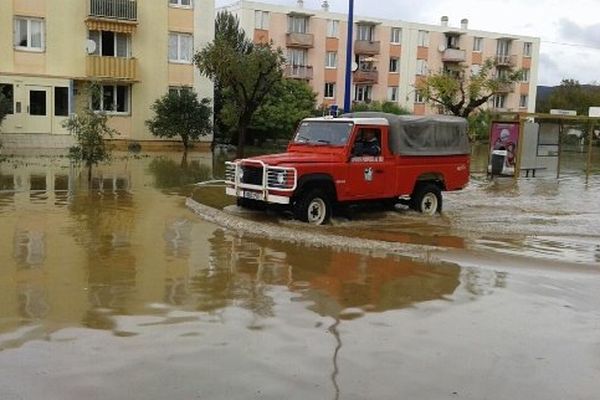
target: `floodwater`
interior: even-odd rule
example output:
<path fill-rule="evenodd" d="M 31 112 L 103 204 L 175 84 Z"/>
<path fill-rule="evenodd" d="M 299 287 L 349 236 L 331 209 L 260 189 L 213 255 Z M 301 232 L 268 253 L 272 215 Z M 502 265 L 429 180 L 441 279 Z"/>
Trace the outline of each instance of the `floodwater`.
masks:
<path fill-rule="evenodd" d="M 579 164 L 566 168 L 562 179 L 493 180 L 476 174 L 466 191 L 446 195 L 443 216 L 428 218 L 404 209 L 385 212 L 358 210 L 349 218 L 337 217 L 331 226 L 314 228 L 270 214 L 240 216 L 262 224 L 299 231 L 384 242 L 417 244 L 440 250 L 445 256 L 419 261 L 410 254 L 363 253 L 318 246 L 293 244 L 230 231 L 203 220 L 184 206 L 186 197 L 193 195 L 211 205 L 224 206 L 219 190 L 188 185 L 212 177 L 213 161 L 209 154 L 191 153 L 183 166 L 177 153 L 138 155 L 117 154 L 112 164 L 95 169 L 91 189 L 64 157 L 20 156 L 0 162 L 0 399 L 549 399 L 598 399 L 600 385 L 600 175 L 594 174 L 586 185 Z M 224 211 L 240 214 L 233 206 Z"/>

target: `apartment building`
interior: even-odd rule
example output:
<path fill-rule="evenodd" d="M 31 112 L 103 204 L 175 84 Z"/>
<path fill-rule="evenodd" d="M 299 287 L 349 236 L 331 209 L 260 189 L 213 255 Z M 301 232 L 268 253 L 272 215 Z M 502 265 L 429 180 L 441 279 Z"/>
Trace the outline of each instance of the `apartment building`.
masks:
<path fill-rule="evenodd" d="M 416 83 L 431 71 L 454 71 L 464 66 L 470 71 L 477 72 L 486 59 L 491 58 L 495 61 L 495 74 L 506 74 L 509 67 L 526 70 L 522 82 L 503 87 L 501 92 L 490 101 L 489 107 L 497 110 L 534 112 L 535 104 L 540 42 L 539 38 L 471 30 L 466 19 L 462 20 L 459 27 L 450 26 L 447 16 L 442 18 L 439 25 L 430 25 L 394 20 L 355 16 L 353 44 L 353 74 L 352 97 L 355 102 L 393 101 L 417 114 L 435 113 L 439 110 L 426 105 L 415 87 Z M 237 15 L 246 34 L 257 43 L 271 41 L 285 52 L 288 62 L 286 73 L 288 77 L 307 81 L 318 94 L 318 103 L 344 105 L 344 91 L 347 27 L 347 15 L 330 12 L 327 0 L 323 2 L 320 10 L 305 10 L 303 1 L 290 1 L 289 7 L 249 1 L 239 1 L 216 11 L 228 11 Z"/>
<path fill-rule="evenodd" d="M 202 97 L 213 97 L 213 86 L 211 81 L 200 76 L 192 61 L 192 54 L 214 38 L 214 0 L 2 0 L 0 4 L 0 90 L 12 101 L 12 109 L 2 126 L 3 134 L 39 135 L 32 140 L 48 141 L 69 134 L 61 125 L 80 104 L 90 104 L 94 109 L 108 112 L 110 125 L 121 133 L 117 138 L 139 141 L 154 140 L 143 123 L 152 116 L 150 105 L 169 90 L 192 88 Z M 100 96 L 90 96 L 89 82 L 95 82 L 100 88 Z"/>

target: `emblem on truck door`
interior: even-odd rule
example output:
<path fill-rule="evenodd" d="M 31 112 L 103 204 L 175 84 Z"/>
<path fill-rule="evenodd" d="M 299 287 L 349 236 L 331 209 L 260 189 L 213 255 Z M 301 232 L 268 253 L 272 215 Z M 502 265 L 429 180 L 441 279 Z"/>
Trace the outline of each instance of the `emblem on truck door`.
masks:
<path fill-rule="evenodd" d="M 373 169 L 369 167 L 370 168 L 365 168 L 364 173 L 364 177 L 365 181 L 372 181 L 373 179 Z"/>

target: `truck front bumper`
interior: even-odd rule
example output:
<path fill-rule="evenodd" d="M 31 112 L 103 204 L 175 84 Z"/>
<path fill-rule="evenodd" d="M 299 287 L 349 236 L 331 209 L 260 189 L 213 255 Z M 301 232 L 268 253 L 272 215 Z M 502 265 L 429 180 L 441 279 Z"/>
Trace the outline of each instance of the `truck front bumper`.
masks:
<path fill-rule="evenodd" d="M 290 199 L 297 186 L 297 172 L 295 168 L 289 167 L 270 166 L 259 160 L 243 159 L 232 162 L 226 162 L 225 182 L 226 186 L 225 193 L 231 196 L 277 204 L 281 204 L 285 205 L 290 204 Z"/>

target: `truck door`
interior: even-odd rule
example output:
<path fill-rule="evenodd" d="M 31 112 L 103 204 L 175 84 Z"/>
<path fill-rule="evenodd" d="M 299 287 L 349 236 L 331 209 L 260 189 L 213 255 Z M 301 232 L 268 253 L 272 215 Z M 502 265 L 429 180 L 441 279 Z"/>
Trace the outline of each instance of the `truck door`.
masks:
<path fill-rule="evenodd" d="M 381 127 L 359 127 L 354 136 L 348 163 L 348 180 L 347 185 L 349 198 L 358 200 L 363 199 L 369 199 L 382 198 L 386 191 L 386 176 L 391 170 L 390 165 L 392 161 L 388 153 L 383 147 L 387 142 Z"/>

